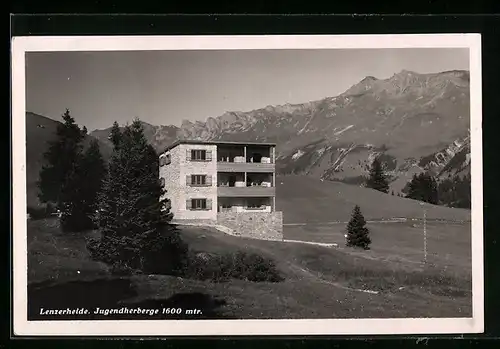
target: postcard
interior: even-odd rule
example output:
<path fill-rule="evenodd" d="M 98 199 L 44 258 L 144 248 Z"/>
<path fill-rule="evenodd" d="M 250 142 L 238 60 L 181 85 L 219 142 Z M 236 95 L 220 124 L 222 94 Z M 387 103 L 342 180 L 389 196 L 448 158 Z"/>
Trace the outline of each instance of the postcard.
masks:
<path fill-rule="evenodd" d="M 484 330 L 483 268 L 481 36 L 473 33 L 409 35 L 162 36 L 14 37 L 12 41 L 13 301 L 13 330 L 16 335 L 43 336 L 171 336 L 448 334 L 479 333 Z"/>

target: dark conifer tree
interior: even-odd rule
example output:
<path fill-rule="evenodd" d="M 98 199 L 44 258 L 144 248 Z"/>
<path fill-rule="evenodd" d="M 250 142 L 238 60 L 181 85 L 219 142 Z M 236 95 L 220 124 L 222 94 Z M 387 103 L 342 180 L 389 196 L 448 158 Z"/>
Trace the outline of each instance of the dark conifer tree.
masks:
<path fill-rule="evenodd" d="M 117 122 L 115 120 L 108 138 L 112 143 L 115 148 L 118 147 L 119 142 L 121 138 L 121 131 L 119 126 Z"/>
<path fill-rule="evenodd" d="M 75 183 L 76 190 L 69 193 L 69 201 L 74 203 L 70 212 L 71 219 L 70 228 L 74 231 L 81 231 L 95 228 L 94 219 L 98 206 L 98 195 L 102 188 L 104 177 L 106 173 L 106 167 L 105 162 L 101 154 L 98 142 L 94 138 L 91 142 L 89 147 L 82 156 L 76 170 Z"/>
<path fill-rule="evenodd" d="M 471 208 L 471 184 L 470 175 L 466 175 L 462 177 L 460 175 L 450 176 L 443 180 L 438 184 L 439 203 L 450 207 L 465 208 Z"/>
<path fill-rule="evenodd" d="M 422 173 L 420 174 L 414 174 L 412 179 L 408 186 L 407 198 L 422 201 L 433 204 L 438 204 L 438 187 L 436 179 L 428 173 Z"/>
<path fill-rule="evenodd" d="M 90 243 L 89 248 L 95 257 L 113 265 L 116 269 L 129 272 L 136 270 L 151 273 L 178 273 L 183 267 L 187 250 L 175 228 L 169 224 L 172 218 L 169 205 L 169 200 L 164 197 L 165 192 L 159 177 L 159 160 L 156 152 L 152 146 L 148 144 L 144 136 L 142 125 L 139 120 L 134 120 L 133 124 L 126 126 L 121 133 L 116 123 L 113 127 L 110 138 L 114 145 L 114 149 L 100 200 L 101 204 L 98 217 L 98 224 L 102 234 L 102 240 Z"/>
<path fill-rule="evenodd" d="M 68 108 L 62 117 L 65 122 L 58 125 L 56 131 L 56 137 L 54 141 L 50 142 L 47 152 L 43 155 L 45 162 L 39 174 L 38 186 L 39 190 L 39 197 L 42 202 L 55 204 L 56 208 L 61 209 L 62 201 L 62 194 L 66 185 L 68 184 L 68 180 L 72 177 L 77 162 L 81 154 L 84 132 L 80 129 L 71 116 Z"/>
<path fill-rule="evenodd" d="M 49 149 L 44 155 L 46 162 L 39 173 L 40 178 L 38 183 L 39 189 L 39 196 L 42 202 L 53 203 L 60 213 L 61 228 L 65 231 L 82 231 L 92 228 L 92 220 L 96 205 L 96 196 L 100 188 L 104 171 L 104 164 L 97 141 L 92 142 L 86 152 L 83 152 L 83 141 L 88 134 L 85 125 L 81 130 L 71 116 L 68 109 L 63 115 L 64 123 L 58 125 L 56 132 L 56 139 L 49 144 Z"/>
<path fill-rule="evenodd" d="M 347 238 L 346 245 L 349 247 L 359 247 L 368 250 L 371 243 L 371 240 L 369 236 L 369 231 L 366 226 L 366 222 L 361 212 L 360 208 L 357 204 L 353 210 L 351 218 L 347 226 Z"/>
<path fill-rule="evenodd" d="M 384 193 L 389 193 L 389 185 L 381 162 L 379 158 L 375 158 L 373 162 L 369 172 L 369 176 L 366 182 L 366 187 L 377 190 Z"/>

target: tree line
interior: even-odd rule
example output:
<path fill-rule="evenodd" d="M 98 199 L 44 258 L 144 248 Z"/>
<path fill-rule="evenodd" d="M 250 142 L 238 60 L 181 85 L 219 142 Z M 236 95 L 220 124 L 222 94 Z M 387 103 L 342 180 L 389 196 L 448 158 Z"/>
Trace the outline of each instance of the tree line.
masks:
<path fill-rule="evenodd" d="M 443 205 L 458 208 L 471 208 L 471 181 L 470 174 L 462 176 L 458 175 L 450 176 L 447 178 L 439 181 L 431 174 L 427 172 L 415 174 L 398 196 L 403 196 L 407 198 L 425 202 L 437 205 Z M 389 178 L 385 172 L 383 165 L 378 156 L 372 163 L 368 177 L 365 183 L 366 187 L 385 193 L 389 193 Z"/>

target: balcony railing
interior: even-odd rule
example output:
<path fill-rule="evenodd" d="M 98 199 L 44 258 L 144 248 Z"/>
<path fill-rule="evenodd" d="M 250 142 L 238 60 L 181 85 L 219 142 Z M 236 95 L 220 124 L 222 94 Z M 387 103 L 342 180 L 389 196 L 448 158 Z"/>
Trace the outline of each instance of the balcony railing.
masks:
<path fill-rule="evenodd" d="M 220 172 L 275 172 L 275 163 L 257 162 L 237 162 L 217 161 L 217 171 Z"/>
<path fill-rule="evenodd" d="M 270 205 L 262 205 L 257 207 L 253 206 L 239 206 L 235 205 L 237 206 L 225 207 L 219 207 L 219 212 L 221 213 L 236 212 L 234 213 L 243 212 L 272 212 L 272 206 Z"/>
<path fill-rule="evenodd" d="M 222 162 L 241 163 L 272 163 L 271 158 L 272 157 L 266 156 L 262 156 L 258 158 L 255 158 L 251 157 L 247 158 L 244 156 L 236 156 L 232 157 L 226 156 L 221 156 L 218 158 L 218 162 Z M 258 161 L 253 159 L 261 159 Z"/>
<path fill-rule="evenodd" d="M 228 186 L 219 186 L 217 189 L 217 195 L 220 197 L 268 197 L 275 196 L 275 187 L 255 186 L 232 187 Z"/>

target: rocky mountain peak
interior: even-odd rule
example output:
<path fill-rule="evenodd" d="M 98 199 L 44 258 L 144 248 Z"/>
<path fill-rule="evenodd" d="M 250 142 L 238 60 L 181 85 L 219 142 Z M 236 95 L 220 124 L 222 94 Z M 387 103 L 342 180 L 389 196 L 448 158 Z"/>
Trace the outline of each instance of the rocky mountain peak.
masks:
<path fill-rule="evenodd" d="M 226 111 L 225 113 L 218 117 L 219 121 L 223 124 L 229 124 L 234 122 L 238 120 L 238 117 L 237 112 Z"/>
<path fill-rule="evenodd" d="M 194 123 L 192 121 L 185 119 L 183 120 L 182 120 L 181 124 L 181 128 L 188 128 L 194 125 Z"/>
<path fill-rule="evenodd" d="M 465 71 L 454 71 L 426 74 L 403 70 L 388 78 L 380 79 L 373 76 L 367 76 L 340 95 L 299 104 L 270 105 L 248 111 L 228 111 L 217 117 L 210 117 L 203 121 L 183 120 L 181 127 L 161 126 L 147 133 L 148 140 L 159 150 L 179 139 L 267 142 L 276 142 L 280 161 L 279 170 L 285 173 L 302 173 L 327 179 L 349 181 L 354 184 L 365 175 L 371 160 L 375 155 L 384 155 L 395 181 L 393 187 L 399 191 L 398 177 L 402 186 L 406 183 L 408 171 L 421 170 L 432 165 L 437 170 L 452 168 L 454 172 L 466 173 L 468 167 L 466 161 L 468 148 L 450 146 L 467 135 L 469 126 L 469 73 Z"/>

